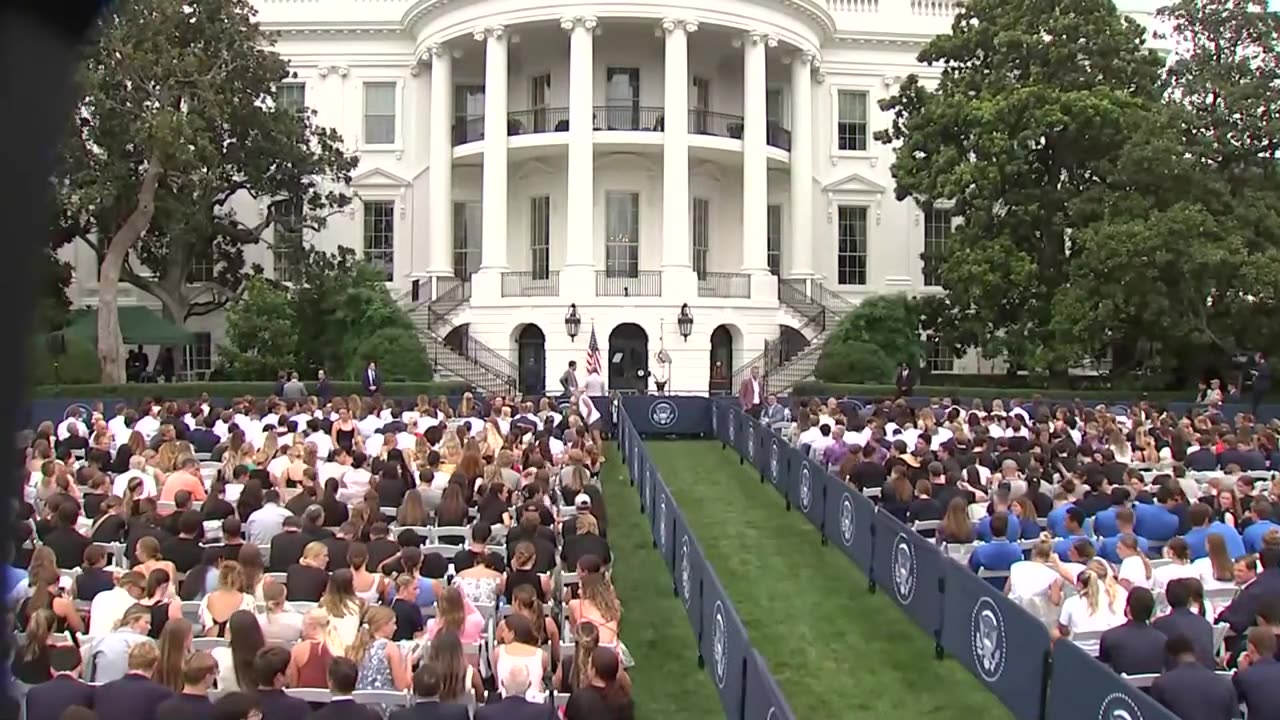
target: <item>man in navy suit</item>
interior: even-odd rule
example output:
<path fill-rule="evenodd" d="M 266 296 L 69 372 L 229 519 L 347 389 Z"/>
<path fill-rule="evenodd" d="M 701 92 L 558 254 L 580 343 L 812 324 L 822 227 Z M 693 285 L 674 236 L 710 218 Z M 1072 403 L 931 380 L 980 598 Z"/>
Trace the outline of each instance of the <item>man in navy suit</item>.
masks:
<path fill-rule="evenodd" d="M 358 667 L 353 660 L 343 657 L 334 657 L 326 674 L 331 697 L 330 701 L 311 715 L 311 720 L 381 720 L 380 715 L 371 708 L 356 703 L 352 696 L 356 687 L 358 675 Z"/>
<path fill-rule="evenodd" d="M 1247 707 L 1249 717 L 1265 717 L 1264 707 L 1268 712 L 1280 706 L 1280 661 L 1276 661 L 1277 639 L 1271 628 L 1258 626 L 1250 629 L 1247 636 L 1247 653 L 1240 658 L 1239 669 L 1233 677 L 1233 684 L 1240 699 Z"/>
<path fill-rule="evenodd" d="M 254 673 L 259 685 L 257 696 L 262 720 L 299 720 L 310 715 L 310 705 L 305 701 L 288 695 L 283 691 L 286 683 L 285 673 L 290 661 L 290 651 L 278 646 L 269 646 L 260 650 L 254 658 Z"/>
<path fill-rule="evenodd" d="M 433 663 L 423 663 L 413 676 L 413 689 L 417 702 L 411 707 L 397 710 L 391 713 L 389 720 L 469 720 L 469 714 L 466 706 L 460 704 L 439 702 L 439 695 L 441 688 L 441 674 Z"/>
<path fill-rule="evenodd" d="M 59 720 L 67 708 L 76 706 L 93 709 L 94 687 L 77 679 L 82 662 L 79 648 L 69 645 L 55 647 L 50 650 L 49 661 L 54 674 L 51 680 L 31 687 L 26 696 L 26 719 L 31 720 Z"/>
<path fill-rule="evenodd" d="M 362 376 L 362 384 L 367 395 L 373 395 L 380 392 L 382 383 L 375 361 L 370 361 Z"/>
<path fill-rule="evenodd" d="M 1218 621 L 1229 624 L 1233 633 L 1243 635 L 1255 622 L 1259 610 L 1267 598 L 1280 597 L 1280 549 L 1264 548 L 1259 555 L 1259 560 L 1262 570 L 1255 580 L 1245 586 L 1226 608 L 1219 614 Z"/>
<path fill-rule="evenodd" d="M 100 711 L 113 718 L 128 718 L 132 720 L 155 720 L 159 705 L 174 695 L 173 690 L 150 679 L 160 661 L 157 646 L 149 640 L 132 645 L 128 654 L 128 672 L 121 678 L 97 687 L 94 694 L 94 705 Z"/>
<path fill-rule="evenodd" d="M 502 690 L 505 696 L 499 702 L 486 705 L 478 709 L 474 720 L 557 720 L 557 714 L 554 705 L 543 703 L 532 703 L 525 699 L 525 695 L 529 690 L 531 683 L 527 666 L 522 663 L 511 667 L 501 680 Z"/>

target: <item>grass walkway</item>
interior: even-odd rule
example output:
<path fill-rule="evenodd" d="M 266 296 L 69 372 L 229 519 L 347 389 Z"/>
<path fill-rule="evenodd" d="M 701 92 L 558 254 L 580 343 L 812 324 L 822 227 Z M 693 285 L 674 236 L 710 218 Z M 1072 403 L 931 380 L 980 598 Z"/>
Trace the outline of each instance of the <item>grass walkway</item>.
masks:
<path fill-rule="evenodd" d="M 637 663 L 630 671 L 638 718 L 642 720 L 677 720 L 683 718 L 706 720 L 724 717 L 719 700 L 706 671 L 698 668 L 696 643 L 683 606 L 673 594 L 671 577 L 653 543 L 649 523 L 639 510 L 639 496 L 627 479 L 626 465 L 617 453 L 612 445 L 601 475 L 608 509 L 610 546 L 614 559 L 614 583 L 623 606 L 622 637 Z"/>
<path fill-rule="evenodd" d="M 933 643 L 886 596 L 868 594 L 866 577 L 834 546 L 821 547 L 816 530 L 798 511 L 785 512 L 782 498 L 748 466 L 740 466 L 736 454 L 713 441 L 654 441 L 646 446 L 745 624 L 753 645 L 763 654 L 799 720 L 870 718 L 917 718 L 969 720 L 996 720 L 1012 717 L 999 701 L 954 660 L 935 661 Z"/>

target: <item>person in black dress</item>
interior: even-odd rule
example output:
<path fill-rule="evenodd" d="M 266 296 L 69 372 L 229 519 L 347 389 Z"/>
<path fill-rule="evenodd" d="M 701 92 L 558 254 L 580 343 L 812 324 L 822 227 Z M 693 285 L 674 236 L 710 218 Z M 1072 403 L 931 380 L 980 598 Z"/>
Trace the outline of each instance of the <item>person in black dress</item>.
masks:
<path fill-rule="evenodd" d="M 111 590 L 115 585 L 113 575 L 105 570 L 106 562 L 106 552 L 100 545 L 90 545 L 85 552 L 80 574 L 76 576 L 73 582 L 75 600 L 91 601 L 99 593 Z"/>
<path fill-rule="evenodd" d="M 93 542 L 75 529 L 80 512 L 80 507 L 73 499 L 60 503 L 53 518 L 54 527 L 43 539 L 44 543 L 54 551 L 58 567 L 62 569 L 70 569 L 78 567 L 83 561 L 85 549 Z"/>
<path fill-rule="evenodd" d="M 288 569 L 286 583 L 288 601 L 318 602 L 323 594 L 329 581 L 327 566 L 330 552 L 325 544 L 317 541 L 309 543 L 304 549 L 302 557 L 299 562 Z"/>

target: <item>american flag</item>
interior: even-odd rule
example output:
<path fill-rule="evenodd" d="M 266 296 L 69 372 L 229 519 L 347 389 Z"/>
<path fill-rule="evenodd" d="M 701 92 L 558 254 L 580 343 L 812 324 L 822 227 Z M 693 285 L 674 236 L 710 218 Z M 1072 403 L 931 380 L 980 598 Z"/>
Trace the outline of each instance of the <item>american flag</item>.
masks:
<path fill-rule="evenodd" d="M 593 324 L 589 341 L 587 353 L 586 370 L 587 374 L 597 373 L 601 373 L 601 361 L 600 350 L 595 330 Z"/>

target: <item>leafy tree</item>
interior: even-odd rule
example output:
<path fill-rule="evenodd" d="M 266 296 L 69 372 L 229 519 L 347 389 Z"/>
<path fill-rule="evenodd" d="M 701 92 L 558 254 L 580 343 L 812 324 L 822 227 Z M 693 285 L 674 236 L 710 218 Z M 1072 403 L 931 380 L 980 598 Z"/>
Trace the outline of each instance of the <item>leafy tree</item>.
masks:
<path fill-rule="evenodd" d="M 1005 355 L 1013 365 L 1064 371 L 1074 358 L 1061 352 L 1052 321 L 1058 296 L 1080 256 L 1074 250 L 1075 200 L 1104 179 L 1114 157 L 1160 115 L 1160 58 L 1142 47 L 1144 31 L 1137 23 L 1120 15 L 1111 0 L 974 0 L 963 5 L 948 34 L 938 35 L 918 54 L 919 62 L 942 69 L 936 88 L 930 90 L 915 73 L 904 81 L 898 94 L 881 102 L 881 108 L 893 114 L 892 127 L 877 134 L 879 141 L 897 144 L 893 171 L 898 199 L 913 198 L 922 208 L 949 201 L 962 222 L 953 233 L 940 267 L 949 319 L 942 324 L 952 345 L 980 346 L 987 355 Z"/>
<path fill-rule="evenodd" d="M 860 302 L 844 316 L 827 341 L 824 349 L 864 343 L 879 349 L 891 360 L 890 367 L 904 361 L 918 368 L 925 357 L 925 347 L 921 337 L 922 302 L 903 294 L 889 294 L 869 297 Z"/>
<path fill-rule="evenodd" d="M 242 296 L 229 307 L 227 314 L 227 345 L 220 347 L 219 354 L 230 377 L 243 380 L 258 380 L 274 378 L 279 371 L 294 367 L 298 345 L 298 320 L 293 299 L 288 288 L 261 277 L 249 278 Z"/>
<path fill-rule="evenodd" d="M 245 267 L 242 249 L 258 242 L 273 223 L 319 228 L 329 214 L 351 202 L 343 191 L 356 161 L 343 153 L 339 134 L 316 126 L 312 117 L 274 104 L 276 85 L 287 77 L 287 64 L 270 49 L 271 40 L 256 24 L 251 0 L 208 0 L 196 3 L 167 0 L 134 0 L 104 19 L 97 45 L 81 66 L 78 80 L 85 94 L 64 145 L 62 167 L 53 181 L 60 207 L 54 235 L 87 243 L 100 258 L 98 346 L 104 382 L 123 382 L 123 356 L 116 297 L 121 280 L 157 296 L 169 318 L 179 322 L 223 307 L 241 288 Z M 246 218 L 235 213 L 233 204 L 265 203 L 263 217 Z M 196 260 L 215 263 L 213 278 L 190 282 Z"/>
<path fill-rule="evenodd" d="M 823 382 L 861 384 L 882 384 L 892 382 L 895 375 L 896 365 L 881 348 L 866 342 L 829 343 L 823 347 L 815 368 L 815 377 Z"/>

